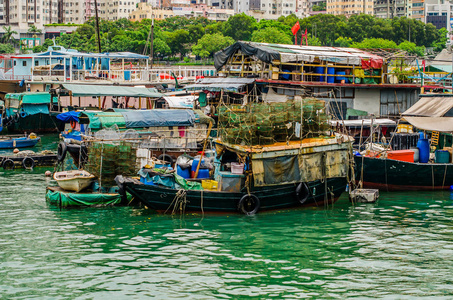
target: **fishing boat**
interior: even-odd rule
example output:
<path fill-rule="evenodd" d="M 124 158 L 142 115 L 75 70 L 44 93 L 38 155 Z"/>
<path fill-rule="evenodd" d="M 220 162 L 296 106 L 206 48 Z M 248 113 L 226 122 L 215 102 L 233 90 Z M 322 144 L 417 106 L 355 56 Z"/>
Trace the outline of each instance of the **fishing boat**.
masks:
<path fill-rule="evenodd" d="M 33 134 L 31 134 L 27 137 L 20 136 L 22 137 L 14 136 L 4 136 L 0 137 L 0 149 L 8 149 L 21 148 L 34 147 L 40 140 L 40 138 Z"/>
<path fill-rule="evenodd" d="M 195 172 L 194 179 L 185 179 L 173 173 L 167 174 L 156 174 L 154 170 L 140 170 L 140 180 L 129 177 L 117 176 L 116 181 L 122 194 L 129 193 L 148 207 L 157 211 L 174 211 L 222 212 L 226 213 L 239 212 L 250 216 L 260 211 L 309 206 L 321 206 L 333 204 L 345 190 L 353 138 L 342 134 L 331 135 L 326 134 L 327 115 L 321 112 L 326 103 L 310 99 L 301 111 L 301 102 L 295 103 L 286 102 L 269 104 L 255 103 L 244 106 L 225 106 L 227 110 L 219 112 L 220 130 L 220 137 L 215 140 L 216 155 L 213 170 L 197 184 L 194 180 L 199 180 L 198 174 L 200 163 L 191 166 Z M 300 120 L 303 111 L 304 126 L 300 126 L 292 120 Z M 271 127 L 273 131 L 273 137 L 259 136 L 266 133 Z M 287 132 L 288 124 L 295 124 L 294 132 Z M 285 115 L 284 110 L 293 112 Z M 258 121 L 255 117 L 264 118 Z"/>
<path fill-rule="evenodd" d="M 57 156 L 55 153 L 49 150 L 45 150 L 37 153 L 33 151 L 29 150 L 25 150 L 14 154 L 0 155 L 0 166 L 5 170 L 12 170 L 18 168 L 32 169 L 35 167 L 54 167 L 58 161 Z"/>
<path fill-rule="evenodd" d="M 412 126 L 422 131 L 416 148 L 398 150 L 386 149 L 379 151 L 371 151 L 354 156 L 355 164 L 355 175 L 358 182 L 362 184 L 364 188 L 376 188 L 386 191 L 408 191 L 449 189 L 453 182 L 453 165 L 451 160 L 452 154 L 451 135 L 453 131 L 453 119 L 450 112 L 453 108 L 453 96 L 444 94 L 420 95 L 419 101 L 403 113 L 402 121 L 408 122 Z M 442 133 L 448 134 L 450 138 L 439 138 Z M 431 139 L 427 139 L 424 132 L 430 133 Z"/>
<path fill-rule="evenodd" d="M 54 173 L 53 177 L 61 188 L 67 191 L 79 192 L 90 186 L 95 176 L 84 170 L 72 170 L 68 171 L 62 171 Z"/>

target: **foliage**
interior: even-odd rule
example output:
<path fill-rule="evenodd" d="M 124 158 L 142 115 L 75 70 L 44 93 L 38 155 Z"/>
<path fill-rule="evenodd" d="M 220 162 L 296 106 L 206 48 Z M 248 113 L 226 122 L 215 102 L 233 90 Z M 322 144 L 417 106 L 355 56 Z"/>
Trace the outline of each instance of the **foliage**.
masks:
<path fill-rule="evenodd" d="M 353 42 L 351 38 L 340 37 L 336 39 L 334 43 L 334 46 L 341 47 L 350 47 Z"/>
<path fill-rule="evenodd" d="M 29 25 L 29 27 L 28 32 L 31 33 L 42 33 L 42 30 L 37 28 L 35 25 Z"/>
<path fill-rule="evenodd" d="M 369 38 L 365 39 L 361 42 L 355 42 L 350 45 L 354 48 L 365 49 L 374 49 L 378 48 L 385 49 L 397 49 L 398 45 L 393 41 L 380 38 L 372 38 L 368 39 Z"/>
<path fill-rule="evenodd" d="M 7 53 L 14 53 L 15 51 L 14 46 L 11 44 L 0 43 L 0 53 L 4 54 Z"/>
<path fill-rule="evenodd" d="M 432 42 L 431 47 L 435 48 L 434 49 L 434 51 L 441 51 L 445 46 L 448 40 L 448 32 L 446 28 L 441 28 L 439 31 L 439 38 L 436 40 Z"/>
<path fill-rule="evenodd" d="M 192 53 L 203 58 L 211 56 L 216 52 L 234 43 L 234 40 L 230 37 L 223 36 L 221 33 L 217 33 L 213 34 L 206 34 L 198 41 L 196 45 L 192 46 Z"/>
<path fill-rule="evenodd" d="M 326 9 L 326 2 L 321 2 L 320 5 L 313 5 L 312 10 L 313 11 L 325 11 Z"/>
<path fill-rule="evenodd" d="M 407 41 L 401 42 L 398 46 L 399 49 L 407 51 L 409 53 L 418 55 L 418 56 L 422 57 L 424 56 L 425 48 L 426 47 L 422 46 L 419 47 L 414 43 Z"/>
<path fill-rule="evenodd" d="M 253 32 L 251 40 L 254 42 L 270 43 L 281 44 L 292 44 L 292 41 L 290 36 L 277 28 L 273 27 L 266 27 L 266 28 L 258 30 L 254 32 Z"/>
<path fill-rule="evenodd" d="M 230 17 L 224 25 L 224 32 L 223 30 L 224 35 L 232 38 L 237 41 L 239 40 L 246 41 L 250 41 L 252 34 L 257 28 L 257 24 L 256 20 L 252 17 L 245 14 L 246 13 L 240 13 L 242 14 L 237 14 Z"/>
<path fill-rule="evenodd" d="M 6 44 L 11 43 L 15 44 L 15 41 L 13 37 L 12 39 L 12 35 L 19 33 L 17 32 L 12 30 L 11 27 L 12 26 L 5 27 L 7 26 L 3 26 L 4 31 L 3 35 L 1 39 L 1 42 Z"/>

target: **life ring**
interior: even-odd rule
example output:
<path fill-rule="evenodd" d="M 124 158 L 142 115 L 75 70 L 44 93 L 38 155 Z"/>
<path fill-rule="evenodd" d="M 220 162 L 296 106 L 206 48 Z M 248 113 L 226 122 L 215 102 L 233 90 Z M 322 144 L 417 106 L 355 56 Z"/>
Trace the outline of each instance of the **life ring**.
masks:
<path fill-rule="evenodd" d="M 25 111 L 21 111 L 20 113 L 20 117 L 23 118 L 24 118 L 28 115 Z"/>
<path fill-rule="evenodd" d="M 296 197 L 300 204 L 303 204 L 308 200 L 309 196 L 309 189 L 307 184 L 303 182 L 302 182 L 297 186 L 296 191 Z"/>
<path fill-rule="evenodd" d="M 257 213 L 260 208 L 260 201 L 258 197 L 252 194 L 246 194 L 239 200 L 238 205 L 238 210 L 242 213 L 246 215 L 253 215 Z"/>
<path fill-rule="evenodd" d="M 62 162 L 65 158 L 67 151 L 67 147 L 66 143 L 62 142 L 60 142 L 58 146 L 57 153 L 57 158 L 59 162 Z"/>
<path fill-rule="evenodd" d="M 71 128 L 74 130 L 76 127 L 77 123 L 73 120 L 71 120 L 70 123 Z"/>
<path fill-rule="evenodd" d="M 170 155 L 166 154 L 162 154 L 158 156 L 158 160 L 164 161 L 170 163 L 170 165 L 173 165 L 173 159 Z"/>
<path fill-rule="evenodd" d="M 13 160 L 11 159 L 7 159 L 3 161 L 2 165 L 3 169 L 8 170 L 13 170 L 15 168 L 15 164 Z"/>
<path fill-rule="evenodd" d="M 29 157 L 25 157 L 22 161 L 22 166 L 26 169 L 33 169 L 34 165 L 35 167 L 35 162 L 33 158 Z"/>

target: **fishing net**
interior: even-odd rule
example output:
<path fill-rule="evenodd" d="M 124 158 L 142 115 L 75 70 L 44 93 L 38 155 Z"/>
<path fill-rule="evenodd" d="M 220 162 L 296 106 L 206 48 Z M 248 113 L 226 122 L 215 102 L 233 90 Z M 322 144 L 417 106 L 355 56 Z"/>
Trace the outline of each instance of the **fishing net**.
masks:
<path fill-rule="evenodd" d="M 231 143 L 247 145 L 265 145 L 297 139 L 325 135 L 330 128 L 329 119 L 326 113 L 326 106 L 325 102 L 314 98 L 308 98 L 301 101 L 292 101 L 273 103 L 252 103 L 244 106 L 236 105 L 222 106 L 218 108 L 219 120 L 220 127 L 219 134 L 222 140 Z M 301 133 L 300 137 L 296 137 L 294 130 L 296 122 L 301 124 Z"/>

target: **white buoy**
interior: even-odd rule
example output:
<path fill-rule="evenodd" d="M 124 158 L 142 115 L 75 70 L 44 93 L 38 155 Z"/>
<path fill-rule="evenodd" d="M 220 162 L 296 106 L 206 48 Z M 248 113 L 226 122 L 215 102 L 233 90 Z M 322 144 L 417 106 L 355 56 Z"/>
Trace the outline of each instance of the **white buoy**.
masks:
<path fill-rule="evenodd" d="M 19 152 L 21 151 L 17 148 L 16 147 L 13 151 L 14 155 L 15 154 Z"/>
<path fill-rule="evenodd" d="M 47 170 L 45 173 L 46 178 L 47 177 L 50 177 L 52 175 L 51 171 Z"/>

